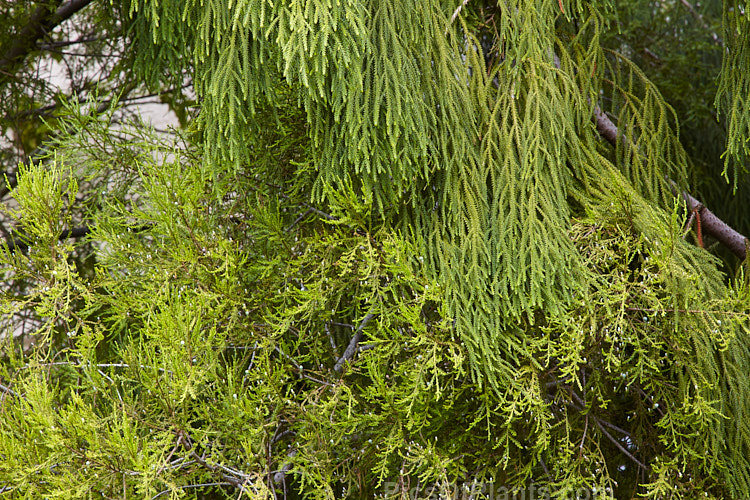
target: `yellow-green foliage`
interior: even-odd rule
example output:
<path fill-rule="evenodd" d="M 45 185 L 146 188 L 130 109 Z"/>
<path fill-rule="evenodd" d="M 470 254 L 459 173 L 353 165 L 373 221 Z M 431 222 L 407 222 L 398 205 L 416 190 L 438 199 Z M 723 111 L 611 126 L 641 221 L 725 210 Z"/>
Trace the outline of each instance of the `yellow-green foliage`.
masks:
<path fill-rule="evenodd" d="M 477 381 L 497 386 L 507 374 L 507 361 L 522 354 L 507 325 L 524 317 L 530 322 L 541 306 L 554 315 L 570 301 L 573 290 L 587 280 L 580 257 L 566 236 L 571 218 L 567 197 L 586 192 L 609 164 L 597 153 L 597 140 L 590 120 L 603 73 L 598 67 L 617 77 L 613 95 L 623 128 L 633 131 L 633 142 L 619 154 L 619 166 L 642 194 L 657 201 L 671 197 L 664 175 L 683 183 L 685 155 L 670 125 L 670 110 L 641 72 L 618 56 L 609 64 L 598 41 L 609 7 L 573 3 L 565 7 L 553 1 L 495 7 L 491 26 L 501 61 L 487 68 L 477 39 L 463 15 L 453 19 L 454 5 L 432 1 L 415 6 L 409 2 L 312 2 L 270 3 L 257 1 L 186 3 L 180 10 L 168 2 L 133 2 L 132 9 L 150 20 L 149 45 L 141 53 L 141 71 L 162 73 L 164 66 L 147 62 L 164 51 L 177 50 L 186 42 L 195 63 L 196 90 L 202 99 L 201 122 L 208 158 L 236 163 L 254 153 L 252 135 L 265 126 L 258 119 L 258 106 L 278 108 L 278 80 L 282 78 L 296 90 L 307 120 L 313 165 L 318 173 L 312 199 L 324 201 L 325 193 L 349 184 L 422 245 L 420 251 L 429 264 L 430 273 L 444 283 L 446 306 L 458 333 L 468 346 Z M 555 25 L 573 17 L 582 22 L 577 32 L 559 33 Z"/>
<path fill-rule="evenodd" d="M 146 127 L 112 124 L 113 108 L 95 115 L 68 101 L 47 161 L 22 167 L 9 214 L 16 223 L 19 243 L 0 252 L 3 276 L 4 348 L 0 376 L 0 492 L 14 498 L 268 498 L 285 493 L 312 498 L 426 497 L 476 487 L 486 496 L 541 487 L 556 499 L 579 494 L 602 498 L 743 498 L 750 487 L 748 418 L 750 413 L 749 290 L 744 268 L 728 277 L 726 264 L 685 237 L 687 213 L 671 187 L 687 184 L 690 162 L 680 141 L 677 114 L 645 71 L 613 43 L 618 13 L 615 4 L 553 0 L 503 2 L 389 1 L 132 0 L 125 28 L 134 48 L 134 71 L 154 90 L 190 71 L 200 109 L 190 129 L 169 141 Z M 591 118 L 597 106 L 609 113 L 624 138 L 614 148 L 602 140 Z M 64 230 L 80 222 L 94 228 L 87 239 L 61 243 Z M 739 111 L 729 142 L 741 140 L 747 115 Z"/>

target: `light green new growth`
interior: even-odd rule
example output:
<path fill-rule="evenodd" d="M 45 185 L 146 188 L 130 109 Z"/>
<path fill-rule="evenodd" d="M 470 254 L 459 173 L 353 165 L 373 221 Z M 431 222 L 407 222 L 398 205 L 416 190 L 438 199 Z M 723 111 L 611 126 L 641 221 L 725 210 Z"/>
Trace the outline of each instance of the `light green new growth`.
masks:
<path fill-rule="evenodd" d="M 353 182 L 361 195 L 423 245 L 422 251 L 434 277 L 445 283 L 446 305 L 460 338 L 467 343 L 477 379 L 496 386 L 509 375 L 509 361 L 524 356 L 522 344 L 509 325 L 521 319 L 532 324 L 537 310 L 545 307 L 551 316 L 562 312 L 578 287 L 585 287 L 588 279 L 579 256 L 567 237 L 570 221 L 568 198 L 595 188 L 608 164 L 597 151 L 597 139 L 590 121 L 601 76 L 595 67 L 605 59 L 598 43 L 603 17 L 585 4 L 568 6 L 585 21 L 576 39 L 557 39 L 555 24 L 561 13 L 556 1 L 532 8 L 500 8 L 495 31 L 503 61 L 487 69 L 478 42 L 463 19 L 450 20 L 450 5 L 424 1 L 417 9 L 411 2 L 372 3 L 323 1 L 280 3 L 241 1 L 231 5 L 186 3 L 180 11 L 167 2 L 132 5 L 150 17 L 154 44 L 141 55 L 143 68 L 154 54 L 188 38 L 196 68 L 196 90 L 202 99 L 201 121 L 209 158 L 236 163 L 252 153 L 250 136 L 264 124 L 256 120 L 256 106 L 265 102 L 277 106 L 279 77 L 298 90 L 298 101 L 306 113 L 317 177 L 312 199 L 323 200 L 328 185 L 336 189 Z M 620 163 L 637 190 L 656 200 L 671 198 L 663 176 L 684 179 L 684 155 L 670 127 L 668 109 L 643 74 L 630 64 L 621 77 L 618 67 L 608 70 L 628 85 L 612 91 L 624 128 L 635 137 Z"/>
<path fill-rule="evenodd" d="M 457 485 L 493 485 L 521 491 L 544 486 L 555 499 L 596 494 L 596 498 L 742 498 L 750 488 L 750 278 L 744 265 L 728 277 L 730 266 L 686 237 L 688 213 L 672 186 L 687 187 L 692 163 L 681 142 L 678 108 L 668 103 L 652 68 L 634 61 L 638 23 L 618 25 L 635 5 L 561 0 L 486 2 L 375 0 L 131 0 L 123 24 L 138 80 L 155 92 L 191 76 L 199 113 L 186 131 L 163 135 L 140 123 L 116 123 L 117 102 L 95 114 L 96 100 L 63 99 L 46 159 L 21 167 L 12 193 L 17 205 L 6 207 L 18 244 L 0 250 L 3 278 L 12 285 L 2 295 L 4 350 L 0 373 L 0 491 L 12 498 L 272 498 L 285 493 L 306 498 L 405 498 L 455 494 Z M 747 150 L 747 29 L 735 6 L 725 11 L 727 49 L 717 100 L 729 120 L 727 156 L 740 163 Z M 596 107 L 606 111 L 622 136 L 614 147 L 601 138 L 593 118 Z M 64 232 L 80 223 L 92 230 L 84 239 L 66 241 Z"/>

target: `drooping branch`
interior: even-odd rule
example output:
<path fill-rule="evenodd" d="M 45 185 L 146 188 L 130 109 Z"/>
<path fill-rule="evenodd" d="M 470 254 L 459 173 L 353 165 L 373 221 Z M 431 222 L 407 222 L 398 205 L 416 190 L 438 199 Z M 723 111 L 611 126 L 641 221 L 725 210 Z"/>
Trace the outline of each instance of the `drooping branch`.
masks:
<path fill-rule="evenodd" d="M 739 258 L 744 261 L 747 255 L 747 238 L 735 230 L 714 214 L 695 198 L 685 191 L 679 192 L 675 184 L 670 181 L 675 195 L 681 195 L 685 201 L 690 212 L 696 211 L 700 219 L 701 228 L 704 233 L 709 234 L 725 246 Z M 625 143 L 631 141 L 628 137 L 620 133 L 617 127 L 601 109 L 597 106 L 594 110 L 593 118 L 597 129 L 601 136 L 613 145 L 619 140 Z"/>
<path fill-rule="evenodd" d="M 20 31 L 13 44 L 0 58 L 0 74 L 11 75 L 15 72 L 15 68 L 24 60 L 26 56 L 38 48 L 38 41 L 60 24 L 88 5 L 93 0 L 70 0 L 63 3 L 55 10 L 49 5 L 41 5 L 33 12 L 28 22 Z"/>
<path fill-rule="evenodd" d="M 729 249 L 739 258 L 744 261 L 747 255 L 746 247 L 748 243 L 747 238 L 729 226 L 709 210 L 701 203 L 687 192 L 679 193 L 674 182 L 670 181 L 675 196 L 681 195 L 685 201 L 690 212 L 696 211 L 699 218 L 702 231 L 712 236 Z M 595 106 L 592 118 L 600 135 L 615 147 L 619 141 L 627 146 L 630 142 L 630 138 L 619 131 L 618 127 L 614 124 L 600 107 Z M 556 68 L 560 69 L 560 61 L 558 56 L 554 54 L 554 64 Z"/>

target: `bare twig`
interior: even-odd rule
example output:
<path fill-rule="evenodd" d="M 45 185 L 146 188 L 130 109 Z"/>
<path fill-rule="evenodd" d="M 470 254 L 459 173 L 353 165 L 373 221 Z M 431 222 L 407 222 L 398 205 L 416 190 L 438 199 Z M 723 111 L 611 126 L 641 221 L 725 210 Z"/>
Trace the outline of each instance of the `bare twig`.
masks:
<path fill-rule="evenodd" d="M 236 488 L 244 489 L 244 482 L 251 477 L 250 475 L 221 465 L 208 463 L 204 458 L 200 456 L 194 451 L 191 452 L 196 462 L 205 468 L 215 473 L 222 471 L 226 471 L 230 473 L 222 472 L 221 475 L 223 480 Z"/>
<path fill-rule="evenodd" d="M 19 394 L 8 387 L 4 385 L 0 384 L 0 390 L 4 393 L 8 394 L 16 398 L 20 398 L 21 397 Z"/>
<path fill-rule="evenodd" d="M 600 422 L 598 418 L 594 417 L 594 421 L 604 435 L 625 455 L 632 461 L 642 469 L 647 472 L 649 472 L 650 468 L 641 462 L 631 453 L 616 439 L 606 430 Z"/>
<path fill-rule="evenodd" d="M 73 45 L 82 44 L 100 41 L 108 39 L 105 37 L 92 36 L 82 36 L 77 39 L 71 40 L 51 41 L 47 43 L 41 43 L 38 45 L 38 49 L 43 50 L 47 50 L 58 49 L 64 47 L 68 47 Z"/>
<path fill-rule="evenodd" d="M 28 250 L 29 244 L 24 241 L 25 238 L 17 233 L 15 234 L 11 233 L 10 238 L 7 242 L 8 250 L 11 252 L 20 251 L 22 252 Z M 84 237 L 91 233 L 91 228 L 87 226 L 83 226 L 66 230 L 61 233 L 59 237 L 60 241 L 71 238 L 71 239 L 75 239 Z"/>
<path fill-rule="evenodd" d="M 300 215 L 286 228 L 285 232 L 289 232 L 290 231 L 300 222 L 308 215 L 314 211 L 310 208 L 307 209 L 307 210 Z"/>
<path fill-rule="evenodd" d="M 458 16 L 464 7 L 468 4 L 469 0 L 463 0 L 461 4 L 456 8 L 452 15 L 450 20 L 450 24 L 452 24 Z M 447 30 L 446 28 L 446 32 L 447 34 Z"/>
<path fill-rule="evenodd" d="M 278 484 L 284 481 L 286 474 L 291 470 L 292 466 L 291 462 L 285 462 L 279 470 L 274 473 L 273 479 L 274 483 Z M 296 451 L 291 451 L 288 455 L 289 458 L 293 458 L 297 453 Z"/>
<path fill-rule="evenodd" d="M 13 44 L 0 59 L 0 74 L 13 74 L 16 66 L 24 60 L 27 55 L 37 49 L 37 41 L 45 36 L 61 23 L 90 4 L 93 0 L 70 0 L 61 5 L 54 11 L 47 2 L 41 5 L 31 14 L 28 22 L 17 35 Z"/>
<path fill-rule="evenodd" d="M 277 346 L 274 349 L 278 352 L 291 362 L 294 366 L 300 376 L 317 383 L 326 386 L 333 386 L 330 383 L 319 379 L 312 376 L 307 373 L 308 371 L 296 361 Z"/>
<path fill-rule="evenodd" d="M 625 430 L 597 416 L 590 411 L 587 411 L 587 406 L 584 400 L 575 392 L 571 390 L 570 395 L 576 400 L 578 404 L 570 402 L 566 404 L 581 412 L 586 411 L 587 420 L 590 417 L 605 436 L 609 440 L 624 454 L 637 465 L 645 471 L 650 471 L 650 468 L 641 462 L 604 428 L 605 426 L 622 433 L 629 441 L 634 442 L 631 434 Z"/>
<path fill-rule="evenodd" d="M 98 369 L 101 368 L 129 368 L 134 365 L 123 363 L 102 363 L 98 364 L 82 363 L 78 363 L 67 361 L 60 361 L 56 362 L 52 362 L 32 365 L 25 365 L 20 367 L 19 370 L 23 370 L 42 367 L 67 366 L 73 368 L 84 368 L 93 367 Z M 172 374 L 171 371 L 163 368 L 140 364 L 137 368 L 140 369 L 155 369 L 164 373 Z"/>
<path fill-rule="evenodd" d="M 588 427 L 589 421 L 589 416 L 588 412 L 585 416 L 585 422 L 583 434 L 581 441 L 579 445 L 579 459 L 581 455 L 582 454 L 587 434 Z"/>
<path fill-rule="evenodd" d="M 615 425 L 608 421 L 603 419 L 599 419 L 599 423 L 603 425 L 621 433 L 631 439 L 632 439 L 630 433 L 627 431 Z"/>
<path fill-rule="evenodd" d="M 368 322 L 374 317 L 374 312 L 369 312 L 363 319 L 357 329 L 344 353 L 337 361 L 334 367 L 334 371 L 340 372 L 347 361 L 351 360 L 357 350 L 358 345 L 363 336 L 363 331 Z"/>
<path fill-rule="evenodd" d="M 548 468 L 543 458 L 541 457 L 539 457 L 539 462 L 542 467 L 544 471 L 546 476 L 549 478 L 551 478 L 551 476 Z"/>
<path fill-rule="evenodd" d="M 10 233 L 10 238 L 6 240 L 7 245 L 10 252 L 22 251 L 21 252 L 28 250 L 30 245 L 24 240 L 27 240 L 26 236 L 19 232 L 14 233 Z M 77 239 L 85 237 L 92 233 L 94 228 L 91 226 L 81 226 L 62 231 L 59 237 L 60 242 L 67 239 Z M 140 226 L 127 228 L 129 232 L 136 233 L 144 232 L 153 227 L 153 224 L 145 224 Z"/>
<path fill-rule="evenodd" d="M 207 487 L 212 486 L 232 486 L 239 487 L 230 482 L 211 482 L 209 483 L 204 483 L 185 485 L 179 486 L 180 489 L 199 488 Z M 151 500 L 155 500 L 163 495 L 170 493 L 172 490 L 168 489 L 160 492 L 151 498 Z"/>
<path fill-rule="evenodd" d="M 333 337 L 333 336 L 330 331 L 330 326 L 333 322 L 326 322 L 324 326 L 324 329 L 328 338 L 329 338 L 330 344 L 332 348 L 334 355 L 336 355 L 338 348 Z"/>

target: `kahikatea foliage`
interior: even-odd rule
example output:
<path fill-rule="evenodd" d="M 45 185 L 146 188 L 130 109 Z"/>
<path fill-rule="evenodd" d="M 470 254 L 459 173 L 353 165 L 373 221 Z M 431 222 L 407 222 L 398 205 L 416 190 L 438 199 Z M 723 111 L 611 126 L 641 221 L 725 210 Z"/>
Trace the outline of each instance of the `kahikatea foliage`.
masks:
<path fill-rule="evenodd" d="M 744 267 L 729 277 L 721 260 L 686 239 L 684 208 L 671 190 L 688 182 L 692 163 L 679 139 L 679 115 L 630 52 L 627 8 L 608 2 L 299 1 L 132 1 L 124 27 L 134 50 L 134 72 L 155 91 L 190 71 L 200 108 L 191 128 L 168 139 L 144 125 L 113 122 L 114 105 L 100 113 L 74 99 L 66 104 L 44 161 L 22 167 L 9 211 L 21 234 L 3 248 L 5 333 L 0 430 L 0 489 L 13 497 L 269 498 L 279 494 L 317 498 L 425 497 L 536 492 L 554 497 L 741 498 L 750 487 L 749 291 Z M 746 21 L 739 5 L 727 5 L 724 24 L 732 30 L 717 95 L 728 117 L 728 156 L 741 163 L 749 116 L 738 93 L 747 72 Z M 597 106 L 610 114 L 624 138 L 613 148 L 601 139 L 591 118 Z M 92 230 L 86 240 L 70 242 L 65 231 L 83 222 Z"/>

